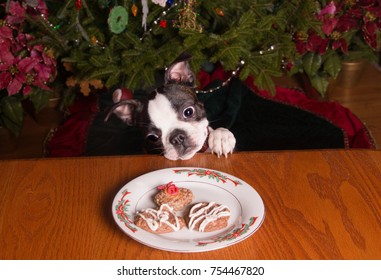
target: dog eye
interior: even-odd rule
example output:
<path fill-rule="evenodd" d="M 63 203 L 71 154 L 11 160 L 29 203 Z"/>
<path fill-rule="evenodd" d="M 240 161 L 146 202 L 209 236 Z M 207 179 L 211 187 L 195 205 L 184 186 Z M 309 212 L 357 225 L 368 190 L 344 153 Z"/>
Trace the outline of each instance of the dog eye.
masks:
<path fill-rule="evenodd" d="M 154 134 L 148 134 L 146 137 L 147 140 L 151 142 L 157 142 L 159 140 L 159 136 L 158 136 Z"/>
<path fill-rule="evenodd" d="M 185 118 L 189 118 L 193 116 L 195 111 L 194 107 L 192 106 L 188 107 L 183 110 L 183 115 Z"/>

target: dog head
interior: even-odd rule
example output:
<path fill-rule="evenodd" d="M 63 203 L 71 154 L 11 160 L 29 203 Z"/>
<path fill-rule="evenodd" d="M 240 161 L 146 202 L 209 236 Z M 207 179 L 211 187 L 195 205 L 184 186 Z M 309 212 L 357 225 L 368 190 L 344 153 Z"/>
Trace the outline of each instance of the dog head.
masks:
<path fill-rule="evenodd" d="M 203 104 L 198 99 L 194 90 L 195 76 L 189 68 L 188 58 L 178 60 L 167 69 L 164 79 L 164 85 L 156 89 L 144 100 L 123 100 L 120 88 L 113 93 L 113 100 L 115 104 L 111 109 L 106 119 L 106 121 L 112 112 L 121 119 L 128 125 L 136 126 L 141 128 L 145 141 L 145 148 L 147 152 L 163 154 L 167 158 L 171 160 L 184 160 L 192 158 L 203 146 L 206 141 L 208 134 L 208 122 Z"/>

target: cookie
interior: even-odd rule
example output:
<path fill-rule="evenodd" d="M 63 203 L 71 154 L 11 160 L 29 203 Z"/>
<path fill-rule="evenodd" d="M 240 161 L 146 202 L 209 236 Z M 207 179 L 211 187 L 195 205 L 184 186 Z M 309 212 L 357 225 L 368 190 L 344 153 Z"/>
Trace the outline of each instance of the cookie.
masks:
<path fill-rule="evenodd" d="M 174 212 L 173 208 L 166 204 L 162 204 L 159 209 L 155 209 L 149 208 L 139 211 L 136 215 L 134 221 L 135 225 L 146 231 L 159 234 L 168 233 L 178 231 L 185 226 L 185 222 L 183 218 L 176 216 L 175 212 Z"/>
<path fill-rule="evenodd" d="M 196 204 L 192 206 L 189 212 L 187 219 L 188 228 L 191 230 L 194 230 L 202 232 L 210 232 L 222 229 L 227 227 L 229 218 L 231 214 L 230 210 L 227 206 L 219 204 L 215 202 L 202 202 Z"/>
<path fill-rule="evenodd" d="M 155 195 L 154 199 L 155 203 L 159 206 L 163 204 L 167 204 L 172 207 L 173 207 L 175 211 L 180 211 L 182 210 L 193 201 L 194 196 L 191 190 L 184 188 L 180 188 L 176 186 L 173 182 L 168 182 L 170 183 L 157 187 L 160 191 Z"/>

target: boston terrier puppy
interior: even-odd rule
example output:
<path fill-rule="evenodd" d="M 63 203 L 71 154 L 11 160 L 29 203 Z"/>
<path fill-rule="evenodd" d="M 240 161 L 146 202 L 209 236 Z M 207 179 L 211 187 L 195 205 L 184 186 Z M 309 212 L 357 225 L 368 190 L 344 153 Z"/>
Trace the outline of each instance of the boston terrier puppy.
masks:
<path fill-rule="evenodd" d="M 236 141 L 234 136 L 228 129 L 222 128 L 212 129 L 209 125 L 203 104 L 198 99 L 195 90 L 195 75 L 191 70 L 188 61 L 190 57 L 183 57 L 174 62 L 165 72 L 164 85 L 156 89 L 144 100 L 130 99 L 125 101 L 122 97 L 122 91 L 118 89 L 114 91 L 113 96 L 114 105 L 110 110 L 105 120 L 113 113 L 121 119 L 128 125 L 141 128 L 145 141 L 145 150 L 149 153 L 158 153 L 163 154 L 168 160 L 186 160 L 191 158 L 198 152 L 203 150 L 227 157 L 228 154 L 233 152 Z"/>

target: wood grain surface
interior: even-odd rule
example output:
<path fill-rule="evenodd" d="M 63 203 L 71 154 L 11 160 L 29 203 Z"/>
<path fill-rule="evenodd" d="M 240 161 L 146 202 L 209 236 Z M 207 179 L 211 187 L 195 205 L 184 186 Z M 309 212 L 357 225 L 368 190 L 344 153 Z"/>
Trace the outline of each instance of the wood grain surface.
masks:
<path fill-rule="evenodd" d="M 198 154 L 191 160 L 173 162 L 159 156 L 139 156 L 14 160 L 0 160 L 0 259 L 172 259 L 374 259 L 381 259 L 381 151 L 361 150 L 326 150 L 317 151 L 249 152 L 236 153 L 226 158 L 218 158 L 210 154 Z M 129 181 L 145 173 L 163 168 L 194 166 L 222 171 L 240 178 L 255 188 L 264 201 L 266 212 L 264 223 L 258 231 L 248 238 L 234 245 L 214 251 L 199 253 L 175 253 L 154 249 L 135 241 L 121 231 L 114 221 L 111 212 L 112 200 L 121 187 Z"/>

